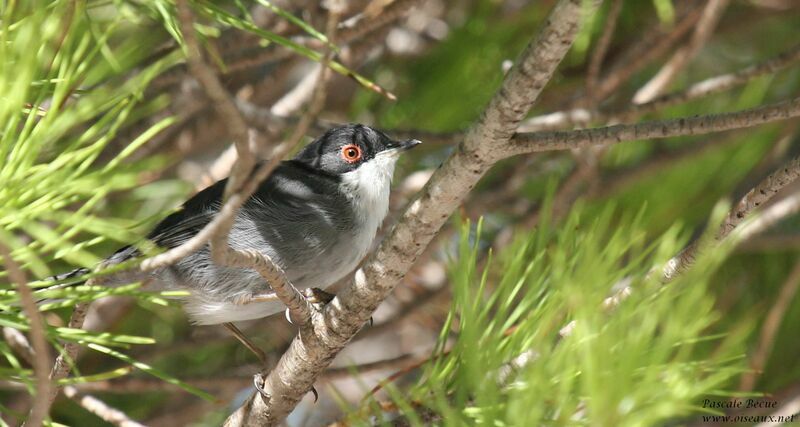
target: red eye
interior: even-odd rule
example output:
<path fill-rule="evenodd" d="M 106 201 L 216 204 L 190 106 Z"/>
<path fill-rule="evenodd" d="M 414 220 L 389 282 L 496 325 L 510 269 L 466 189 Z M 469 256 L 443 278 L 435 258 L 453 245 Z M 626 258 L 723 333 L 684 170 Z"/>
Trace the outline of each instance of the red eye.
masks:
<path fill-rule="evenodd" d="M 341 155 L 343 159 L 349 163 L 354 163 L 358 161 L 362 158 L 362 152 L 359 146 L 353 144 L 349 144 L 342 147 L 341 151 Z"/>

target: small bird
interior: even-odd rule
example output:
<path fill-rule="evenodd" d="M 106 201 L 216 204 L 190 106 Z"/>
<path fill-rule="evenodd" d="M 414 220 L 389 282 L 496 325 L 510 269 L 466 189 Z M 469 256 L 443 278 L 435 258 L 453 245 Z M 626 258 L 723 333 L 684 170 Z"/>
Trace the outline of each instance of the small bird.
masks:
<path fill-rule="evenodd" d="M 229 235 L 229 245 L 236 250 L 255 250 L 268 257 L 285 272 L 287 278 L 298 289 L 327 287 L 354 270 L 367 253 L 388 211 L 390 188 L 396 162 L 401 153 L 419 144 L 418 140 L 395 141 L 376 129 L 360 124 L 349 124 L 331 129 L 303 149 L 292 159 L 281 163 L 239 210 Z M 189 291 L 184 307 L 193 322 L 201 325 L 225 324 L 241 339 L 231 322 L 261 318 L 283 311 L 285 307 L 273 298 L 263 297 L 271 292 L 268 284 L 255 270 L 217 265 L 211 258 L 210 249 L 207 245 L 170 266 L 148 273 L 147 277 L 123 276 L 126 284 L 136 280 L 151 280 L 168 289 L 184 289 Z M 219 212 L 227 179 L 223 179 L 196 194 L 163 220 L 147 235 L 147 239 L 164 249 L 177 247 L 200 231 Z M 125 246 L 107 259 L 104 264 L 117 264 L 141 255 L 134 246 Z M 60 280 L 85 274 L 88 270 L 82 269 L 55 278 Z"/>

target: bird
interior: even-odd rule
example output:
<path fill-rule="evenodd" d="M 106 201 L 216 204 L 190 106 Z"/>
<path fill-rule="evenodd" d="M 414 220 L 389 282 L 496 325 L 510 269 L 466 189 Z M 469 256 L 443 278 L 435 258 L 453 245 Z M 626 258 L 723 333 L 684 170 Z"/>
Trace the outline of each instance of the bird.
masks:
<path fill-rule="evenodd" d="M 402 153 L 420 144 L 419 139 L 394 140 L 381 131 L 362 124 L 347 124 L 332 128 L 299 151 L 293 159 L 282 161 L 237 212 L 228 239 L 230 247 L 237 250 L 254 250 L 267 257 L 283 270 L 289 282 L 299 289 L 324 289 L 355 270 L 368 252 L 388 212 L 391 184 L 396 163 Z M 244 338 L 232 322 L 263 318 L 283 311 L 286 307 L 274 298 L 261 297 L 270 292 L 270 286 L 255 270 L 219 265 L 211 258 L 210 246 L 206 245 L 172 265 L 146 273 L 146 277 L 127 274 L 103 280 L 104 285 L 120 284 L 138 280 L 155 282 L 156 288 L 189 290 L 184 298 L 184 308 L 193 323 L 203 325 L 225 324 L 240 340 Z M 165 250 L 178 247 L 203 229 L 220 211 L 227 178 L 215 183 L 197 193 L 155 226 L 145 239 Z M 103 265 L 115 265 L 143 255 L 135 244 L 119 249 L 104 261 Z M 54 277 L 59 280 L 78 277 L 89 272 L 85 268 Z"/>

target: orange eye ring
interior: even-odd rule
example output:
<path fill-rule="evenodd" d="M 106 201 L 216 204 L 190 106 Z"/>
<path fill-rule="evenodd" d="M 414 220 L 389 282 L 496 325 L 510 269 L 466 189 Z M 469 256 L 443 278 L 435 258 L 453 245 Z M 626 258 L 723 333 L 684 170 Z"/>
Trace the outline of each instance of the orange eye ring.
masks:
<path fill-rule="evenodd" d="M 361 148 L 357 145 L 353 144 L 349 144 L 342 147 L 341 152 L 341 156 L 346 162 L 350 163 L 354 163 L 359 161 L 362 157 L 362 152 Z"/>

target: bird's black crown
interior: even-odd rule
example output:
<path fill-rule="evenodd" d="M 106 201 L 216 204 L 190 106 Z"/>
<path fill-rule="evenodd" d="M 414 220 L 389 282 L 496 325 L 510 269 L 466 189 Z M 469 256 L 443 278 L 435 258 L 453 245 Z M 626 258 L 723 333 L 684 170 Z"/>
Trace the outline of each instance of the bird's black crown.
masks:
<path fill-rule="evenodd" d="M 329 130 L 298 153 L 294 160 L 299 162 L 310 168 L 332 175 L 339 175 L 355 170 L 361 165 L 373 159 L 382 152 L 399 149 L 407 149 L 419 144 L 417 140 L 397 141 L 392 139 L 382 132 L 366 125 L 358 124 L 347 124 Z"/>

